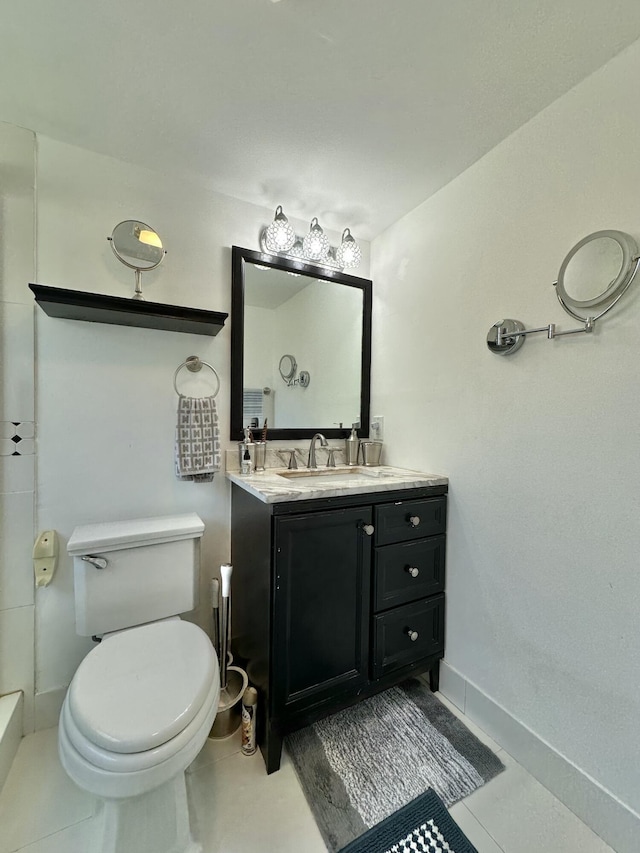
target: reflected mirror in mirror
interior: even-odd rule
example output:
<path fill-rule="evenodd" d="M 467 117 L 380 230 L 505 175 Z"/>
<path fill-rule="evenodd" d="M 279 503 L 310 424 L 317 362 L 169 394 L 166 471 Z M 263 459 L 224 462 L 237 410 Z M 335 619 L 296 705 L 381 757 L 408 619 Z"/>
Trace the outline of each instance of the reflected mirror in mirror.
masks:
<path fill-rule="evenodd" d="M 297 370 L 297 363 L 293 355 L 285 354 L 280 358 L 279 365 L 279 371 L 282 378 L 287 383 L 294 380 Z M 247 305 L 252 303 L 247 301 L 247 294 L 245 288 L 245 311 Z"/>
<path fill-rule="evenodd" d="M 368 433 L 371 315 L 371 281 L 285 259 L 267 263 L 271 256 L 234 247 L 233 279 L 232 390 L 231 439 L 241 440 L 243 426 L 262 427 L 266 417 L 269 425 L 268 438 L 305 438 L 320 430 L 327 438 L 344 437 L 353 422 L 364 423 L 361 435 Z"/>
<path fill-rule="evenodd" d="M 630 236 L 622 232 L 612 231 L 601 231 L 590 235 L 582 240 L 569 252 L 561 267 L 557 283 L 558 294 L 569 307 L 587 309 L 613 299 L 627 284 L 637 250 L 635 242 Z"/>

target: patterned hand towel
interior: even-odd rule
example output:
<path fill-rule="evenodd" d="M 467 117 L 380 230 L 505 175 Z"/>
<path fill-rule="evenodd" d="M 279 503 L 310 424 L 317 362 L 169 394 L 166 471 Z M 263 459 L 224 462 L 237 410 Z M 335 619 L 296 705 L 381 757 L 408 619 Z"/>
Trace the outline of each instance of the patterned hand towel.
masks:
<path fill-rule="evenodd" d="M 181 396 L 179 398 L 175 448 L 176 475 L 180 480 L 198 482 L 210 482 L 220 467 L 220 447 L 217 408 L 213 397 L 195 398 Z"/>

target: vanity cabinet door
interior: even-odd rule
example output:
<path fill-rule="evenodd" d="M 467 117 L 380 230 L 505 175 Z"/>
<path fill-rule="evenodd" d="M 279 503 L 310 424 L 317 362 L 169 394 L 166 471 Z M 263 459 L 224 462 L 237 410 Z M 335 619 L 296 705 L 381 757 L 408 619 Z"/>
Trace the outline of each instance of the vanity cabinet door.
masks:
<path fill-rule="evenodd" d="M 287 713 L 308 708 L 340 693 L 355 691 L 368 682 L 371 554 L 371 538 L 362 527 L 371 524 L 372 510 L 367 506 L 283 517 L 275 520 L 274 636 L 272 681 L 276 708 Z"/>

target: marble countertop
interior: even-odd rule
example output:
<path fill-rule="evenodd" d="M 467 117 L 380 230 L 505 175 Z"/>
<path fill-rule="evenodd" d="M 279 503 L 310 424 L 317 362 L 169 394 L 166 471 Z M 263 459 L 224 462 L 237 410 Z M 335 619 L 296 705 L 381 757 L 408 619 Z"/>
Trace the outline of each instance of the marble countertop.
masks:
<path fill-rule="evenodd" d="M 345 496 L 404 489 L 448 485 L 448 477 L 386 466 L 380 466 L 365 468 L 361 466 L 350 468 L 346 467 L 320 468 L 313 472 L 313 476 L 306 476 L 307 468 L 289 472 L 286 468 L 270 469 L 248 475 L 227 471 L 226 478 L 244 489 L 263 502 L 270 503 Z"/>

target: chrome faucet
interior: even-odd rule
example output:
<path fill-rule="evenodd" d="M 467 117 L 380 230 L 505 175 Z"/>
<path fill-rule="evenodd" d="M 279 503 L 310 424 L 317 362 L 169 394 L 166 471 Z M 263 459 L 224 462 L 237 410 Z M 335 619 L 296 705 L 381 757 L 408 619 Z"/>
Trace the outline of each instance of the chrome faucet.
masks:
<path fill-rule="evenodd" d="M 313 469 L 317 469 L 316 454 L 316 439 L 320 438 L 320 443 L 323 448 L 328 446 L 328 443 L 324 435 L 320 433 L 316 433 L 312 438 L 310 444 L 307 467 Z"/>

